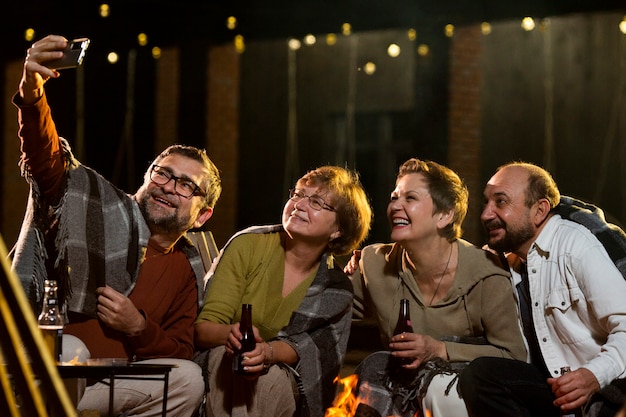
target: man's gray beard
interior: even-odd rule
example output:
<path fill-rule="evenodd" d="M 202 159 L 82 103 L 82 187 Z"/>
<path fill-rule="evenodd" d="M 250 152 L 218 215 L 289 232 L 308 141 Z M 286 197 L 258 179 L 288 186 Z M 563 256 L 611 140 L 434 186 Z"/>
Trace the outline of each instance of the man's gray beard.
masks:
<path fill-rule="evenodd" d="M 147 193 L 144 193 L 142 197 L 138 202 L 141 211 L 145 220 L 151 229 L 152 230 L 156 229 L 164 233 L 180 233 L 185 231 L 188 229 L 187 224 L 177 217 L 176 211 L 172 214 L 156 218 L 151 214 L 148 201 L 151 196 Z"/>

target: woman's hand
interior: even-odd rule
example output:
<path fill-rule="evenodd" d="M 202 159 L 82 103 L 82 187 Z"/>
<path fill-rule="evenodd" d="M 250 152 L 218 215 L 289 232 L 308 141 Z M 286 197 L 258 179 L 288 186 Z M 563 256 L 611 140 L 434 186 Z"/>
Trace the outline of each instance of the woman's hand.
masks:
<path fill-rule="evenodd" d="M 228 353 L 232 355 L 234 352 L 242 347 L 241 342 L 240 342 L 243 336 L 240 330 L 240 323 L 238 322 L 230 326 L 230 332 L 225 343 L 225 348 Z M 259 334 L 258 329 L 253 325 L 253 331 L 257 344 L 263 341 Z"/>
<path fill-rule="evenodd" d="M 353 254 L 348 262 L 344 268 L 344 273 L 347 275 L 351 275 L 357 270 L 359 266 L 359 262 L 361 255 L 361 250 L 355 250 L 354 249 Z"/>
<path fill-rule="evenodd" d="M 437 358 L 448 359 L 445 343 L 437 340 L 429 336 L 415 333 L 404 333 L 393 336 L 389 346 L 391 350 L 391 354 L 395 357 L 412 359 L 412 363 L 402 366 L 408 369 L 416 369 L 424 363 L 432 359 Z"/>

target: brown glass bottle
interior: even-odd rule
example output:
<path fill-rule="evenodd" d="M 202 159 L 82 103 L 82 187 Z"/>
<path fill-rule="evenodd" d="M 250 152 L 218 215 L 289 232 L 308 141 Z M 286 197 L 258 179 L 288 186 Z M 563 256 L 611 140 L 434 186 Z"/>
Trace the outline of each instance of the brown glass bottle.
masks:
<path fill-rule="evenodd" d="M 256 343 L 253 331 L 252 320 L 252 304 L 242 304 L 242 309 L 240 323 L 240 331 L 242 335 L 242 339 L 240 341 L 241 345 L 241 349 L 235 351 L 232 368 L 234 373 L 241 374 L 245 374 L 244 366 L 242 364 L 244 353 L 254 350 Z"/>
<path fill-rule="evenodd" d="M 584 416 L 583 409 L 582 407 L 578 407 L 578 408 L 570 410 L 560 410 L 560 416 L 567 417 L 582 417 Z M 561 375 L 563 375 L 571 371 L 571 369 L 569 366 L 565 366 L 560 368 Z"/>
<path fill-rule="evenodd" d="M 64 318 L 62 314 L 57 295 L 57 284 L 56 280 L 45 280 L 44 285 L 44 299 L 41 313 L 38 318 L 38 326 L 42 333 L 46 344 L 55 361 L 61 362 L 62 354 L 62 340 L 64 324 Z"/>
<path fill-rule="evenodd" d="M 404 333 L 413 333 L 413 329 L 411 323 L 409 303 L 409 299 L 400 299 L 400 307 L 398 316 L 398 320 L 395 328 L 393 334 L 396 335 Z M 392 357 L 392 363 L 397 366 L 400 366 L 404 364 L 408 364 L 413 361 L 409 358 L 404 358 Z"/>

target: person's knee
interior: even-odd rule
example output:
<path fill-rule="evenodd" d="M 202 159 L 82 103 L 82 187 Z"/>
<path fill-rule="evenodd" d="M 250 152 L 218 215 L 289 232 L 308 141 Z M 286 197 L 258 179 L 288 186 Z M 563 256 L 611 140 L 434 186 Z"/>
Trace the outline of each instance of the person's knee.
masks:
<path fill-rule="evenodd" d="M 464 398 L 471 398 L 475 395 L 475 390 L 479 385 L 478 378 L 484 374 L 483 369 L 490 364 L 486 361 L 484 357 L 480 357 L 475 359 L 464 368 L 459 375 L 458 384 L 460 390 Z"/>
<path fill-rule="evenodd" d="M 68 334 L 64 334 L 62 338 L 62 361 L 69 362 L 74 360 L 80 363 L 84 363 L 91 358 L 90 352 L 82 340 L 72 335 Z"/>
<path fill-rule="evenodd" d="M 171 387 L 176 387 L 180 392 L 184 392 L 187 397 L 194 400 L 200 401 L 205 392 L 205 386 L 201 368 L 197 364 L 192 361 L 177 361 L 177 367 L 173 369 L 170 378 Z"/>

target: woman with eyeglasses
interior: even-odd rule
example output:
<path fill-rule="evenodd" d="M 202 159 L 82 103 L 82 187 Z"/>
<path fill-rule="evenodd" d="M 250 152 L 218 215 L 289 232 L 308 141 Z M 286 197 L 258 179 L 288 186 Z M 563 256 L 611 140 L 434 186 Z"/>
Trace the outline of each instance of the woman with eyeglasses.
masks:
<path fill-rule="evenodd" d="M 401 165 L 387 209 L 393 243 L 367 245 L 360 254 L 360 262 L 353 257 L 346 267 L 354 287 L 354 312 L 356 318 L 372 317 L 377 322 L 383 345 L 390 350 L 372 353 L 359 364 L 355 372 L 358 376 L 357 400 L 382 416 L 411 417 L 429 412 L 435 416 L 463 417 L 468 415 L 465 405 L 457 392 L 456 382 L 460 371 L 471 360 L 480 356 L 495 356 L 525 360 L 526 353 L 516 314 L 515 300 L 508 273 L 496 256 L 461 239 L 461 227 L 468 208 L 468 190 L 459 176 L 452 170 L 435 162 L 412 158 Z M 409 300 L 410 327 L 397 329 L 401 299 Z"/>
<path fill-rule="evenodd" d="M 369 231 L 372 214 L 367 198 L 356 173 L 334 166 L 323 166 L 309 172 L 298 180 L 283 209 L 281 225 L 253 227 L 234 235 L 223 249 L 208 275 L 208 288 L 204 307 L 196 323 L 196 345 L 202 349 L 209 349 L 206 416 L 256 415 L 261 416 L 304 416 L 323 417 L 335 396 L 334 378 L 338 375 L 346 349 L 351 322 L 352 288 L 349 280 L 333 259 L 333 255 L 347 254 L 358 247 Z M 252 305 L 252 320 L 256 342 L 255 348 L 246 354 L 243 363 L 246 376 L 232 374 L 232 353 L 241 347 L 240 316 L 243 303 Z"/>

